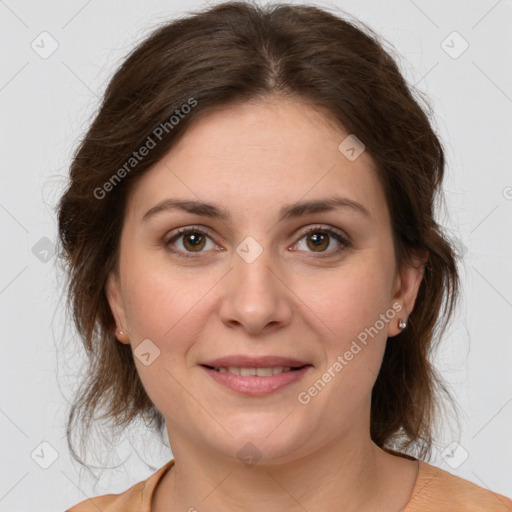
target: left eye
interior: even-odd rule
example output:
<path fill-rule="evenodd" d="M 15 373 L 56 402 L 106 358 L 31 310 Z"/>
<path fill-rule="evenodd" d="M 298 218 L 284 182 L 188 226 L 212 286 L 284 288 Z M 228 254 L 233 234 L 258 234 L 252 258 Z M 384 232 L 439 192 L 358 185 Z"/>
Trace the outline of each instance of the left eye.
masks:
<path fill-rule="evenodd" d="M 313 252 L 317 252 L 321 253 L 328 252 L 337 252 L 349 246 L 349 242 L 341 233 L 329 228 L 324 228 L 314 227 L 303 233 L 296 245 L 299 245 L 301 240 L 306 239 L 306 244 L 308 248 L 313 248 Z M 336 240 L 342 246 L 328 251 L 326 250 L 331 244 L 332 239 Z"/>

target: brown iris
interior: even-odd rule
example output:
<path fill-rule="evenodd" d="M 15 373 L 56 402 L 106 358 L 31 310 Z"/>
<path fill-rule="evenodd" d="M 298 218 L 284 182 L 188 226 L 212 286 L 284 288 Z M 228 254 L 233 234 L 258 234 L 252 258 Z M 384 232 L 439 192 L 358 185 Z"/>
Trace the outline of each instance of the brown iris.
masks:
<path fill-rule="evenodd" d="M 316 249 L 324 250 L 328 247 L 329 243 L 329 236 L 325 233 L 317 232 L 307 236 L 308 243 L 308 247 Z M 313 240 L 313 245 L 309 245 L 309 240 Z"/>
<path fill-rule="evenodd" d="M 183 244 L 186 249 L 192 252 L 196 252 L 201 251 L 204 247 L 205 241 L 205 237 L 201 234 L 197 232 L 191 232 L 183 235 Z M 188 240 L 190 242 L 188 245 Z"/>

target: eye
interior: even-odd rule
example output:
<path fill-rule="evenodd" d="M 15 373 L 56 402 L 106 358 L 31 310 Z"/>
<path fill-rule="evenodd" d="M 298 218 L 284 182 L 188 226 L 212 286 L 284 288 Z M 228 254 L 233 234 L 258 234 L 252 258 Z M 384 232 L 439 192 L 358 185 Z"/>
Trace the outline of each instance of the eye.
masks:
<path fill-rule="evenodd" d="M 211 240 L 211 244 L 215 246 L 207 233 L 200 229 L 195 227 L 189 227 L 187 228 L 182 228 L 178 229 L 177 233 L 165 240 L 165 245 L 170 250 L 180 256 L 189 257 L 194 257 L 187 254 L 188 253 L 201 253 L 205 247 L 208 249 L 207 245 L 207 240 Z M 176 245 L 182 245 L 176 250 L 168 246 L 174 246 L 179 239 L 183 240 Z"/>
<path fill-rule="evenodd" d="M 197 227 L 192 226 L 185 228 L 180 228 L 171 236 L 165 239 L 164 245 L 171 251 L 181 257 L 194 257 L 194 253 L 199 254 L 208 250 L 217 247 L 208 234 L 203 230 Z M 333 229 L 319 226 L 314 226 L 303 232 L 298 242 L 295 243 L 293 247 L 300 246 L 302 240 L 306 238 L 306 247 L 310 249 L 315 253 L 338 253 L 351 245 L 348 238 L 338 231 Z M 327 250 L 331 247 L 333 240 L 337 242 L 338 246 L 333 249 Z M 208 241 L 211 243 L 208 248 Z"/>
<path fill-rule="evenodd" d="M 312 249 L 311 252 L 322 253 L 337 253 L 350 246 L 349 240 L 340 232 L 331 228 L 329 228 L 318 226 L 314 226 L 303 233 L 299 241 L 294 246 L 300 246 L 301 241 L 306 238 L 305 243 L 307 248 Z M 330 250 L 326 250 L 332 245 L 333 239 L 338 243 L 338 247 Z"/>

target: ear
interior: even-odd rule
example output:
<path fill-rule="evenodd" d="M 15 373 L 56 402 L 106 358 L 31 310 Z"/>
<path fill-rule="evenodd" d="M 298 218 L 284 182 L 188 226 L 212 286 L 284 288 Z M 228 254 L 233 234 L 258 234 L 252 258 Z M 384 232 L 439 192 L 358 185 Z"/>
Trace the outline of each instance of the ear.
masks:
<path fill-rule="evenodd" d="M 108 277 L 105 287 L 106 296 L 109 303 L 112 314 L 115 320 L 116 328 L 116 332 L 115 334 L 118 340 L 122 343 L 129 344 L 129 336 L 126 327 L 126 317 L 124 304 L 122 298 L 119 279 L 115 272 L 111 272 Z"/>
<path fill-rule="evenodd" d="M 393 337 L 403 331 L 397 326 L 400 320 L 407 322 L 408 317 L 412 313 L 417 296 L 424 274 L 425 265 L 428 260 L 428 252 L 425 248 L 424 250 L 415 250 L 411 256 L 411 262 L 405 263 L 398 270 L 395 279 L 393 291 L 393 309 L 397 312 L 396 321 L 388 323 L 388 337 Z"/>

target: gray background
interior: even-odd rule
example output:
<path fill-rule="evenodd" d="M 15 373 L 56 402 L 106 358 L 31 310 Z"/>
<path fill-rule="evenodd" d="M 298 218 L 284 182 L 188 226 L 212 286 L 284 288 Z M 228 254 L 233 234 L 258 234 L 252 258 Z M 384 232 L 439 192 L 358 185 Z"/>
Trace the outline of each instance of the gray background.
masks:
<path fill-rule="evenodd" d="M 65 414 L 84 359 L 72 329 L 65 319 L 62 280 L 52 254 L 57 230 L 53 209 L 62 190 L 71 156 L 82 133 L 87 128 L 109 77 L 132 47 L 160 23 L 186 10 L 209 5 L 179 1 L 46 1 L 0 0 L 0 35 L 3 49 L 0 76 L 1 155 L 0 221 L 1 229 L 0 301 L 2 344 L 0 402 L 0 511 L 58 511 L 94 495 L 122 491 L 148 476 L 171 457 L 170 452 L 145 434 L 141 425 L 124 435 L 112 469 L 101 473 L 97 484 L 70 459 L 65 439 Z M 434 360 L 460 405 L 460 431 L 447 421 L 441 437 L 436 442 L 434 464 L 480 485 L 512 497 L 512 378 L 509 365 L 512 360 L 512 272 L 512 190 L 511 155 L 512 77 L 511 55 L 512 0 L 499 1 L 349 0 L 342 2 L 310 2 L 323 7 L 337 6 L 366 22 L 398 49 L 405 77 L 428 95 L 435 109 L 437 127 L 447 149 L 446 207 L 440 210 L 439 219 L 459 241 L 464 260 L 461 270 L 464 296 L 459 311 Z"/>

